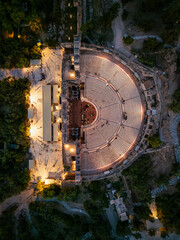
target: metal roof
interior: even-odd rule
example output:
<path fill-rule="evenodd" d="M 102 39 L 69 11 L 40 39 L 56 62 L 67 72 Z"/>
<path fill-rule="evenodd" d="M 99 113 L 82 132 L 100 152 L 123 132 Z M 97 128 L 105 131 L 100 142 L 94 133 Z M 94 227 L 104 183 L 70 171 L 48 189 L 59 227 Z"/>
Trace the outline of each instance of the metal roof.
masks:
<path fill-rule="evenodd" d="M 43 88 L 43 97 L 42 95 L 43 101 L 43 141 L 50 141 L 52 140 L 52 136 L 51 115 L 51 86 L 49 85 L 44 85 Z"/>

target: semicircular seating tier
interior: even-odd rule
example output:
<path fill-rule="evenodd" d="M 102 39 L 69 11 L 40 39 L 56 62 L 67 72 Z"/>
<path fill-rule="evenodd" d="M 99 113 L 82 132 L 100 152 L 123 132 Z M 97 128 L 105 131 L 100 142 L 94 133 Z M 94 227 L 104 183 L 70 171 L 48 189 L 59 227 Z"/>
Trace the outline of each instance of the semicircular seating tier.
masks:
<path fill-rule="evenodd" d="M 84 94 L 84 99 L 93 103 L 96 108 L 98 117 L 94 124 L 82 128 L 85 133 L 85 146 L 81 154 L 81 165 L 82 175 L 91 174 L 101 172 L 113 166 L 116 162 L 121 160 L 133 147 L 138 137 L 142 122 L 143 112 L 142 104 L 140 94 L 133 80 L 121 66 L 102 56 L 91 54 L 87 54 L 87 50 L 84 54 L 83 51 L 80 58 L 80 69 L 81 79 L 85 81 Z"/>

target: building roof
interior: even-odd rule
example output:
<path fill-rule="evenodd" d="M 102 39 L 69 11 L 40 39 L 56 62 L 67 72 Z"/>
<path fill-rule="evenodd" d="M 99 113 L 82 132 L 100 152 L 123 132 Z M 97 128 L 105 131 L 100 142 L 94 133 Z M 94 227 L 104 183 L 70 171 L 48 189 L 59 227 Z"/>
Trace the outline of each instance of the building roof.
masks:
<path fill-rule="evenodd" d="M 45 181 L 45 185 L 54 184 L 55 183 L 55 179 L 51 178 L 46 178 Z"/>
<path fill-rule="evenodd" d="M 42 95 L 43 101 L 43 141 L 51 141 L 52 139 L 52 132 L 51 127 L 52 129 L 51 122 L 51 86 L 49 85 L 44 85 L 43 88 L 43 97 Z"/>
<path fill-rule="evenodd" d="M 146 89 L 147 90 L 153 87 L 152 81 L 150 80 L 146 80 L 144 83 L 144 85 Z"/>
<path fill-rule="evenodd" d="M 28 108 L 28 117 L 29 119 L 33 119 L 33 108 Z"/>
<path fill-rule="evenodd" d="M 58 123 L 53 123 L 53 141 L 58 141 Z"/>
<path fill-rule="evenodd" d="M 53 85 L 53 103 L 58 103 L 59 96 L 58 95 L 58 85 Z"/>
<path fill-rule="evenodd" d="M 29 167 L 30 171 L 32 169 L 34 169 L 34 160 L 29 160 Z"/>
<path fill-rule="evenodd" d="M 41 59 L 31 59 L 30 62 L 30 66 L 40 66 L 41 64 Z"/>

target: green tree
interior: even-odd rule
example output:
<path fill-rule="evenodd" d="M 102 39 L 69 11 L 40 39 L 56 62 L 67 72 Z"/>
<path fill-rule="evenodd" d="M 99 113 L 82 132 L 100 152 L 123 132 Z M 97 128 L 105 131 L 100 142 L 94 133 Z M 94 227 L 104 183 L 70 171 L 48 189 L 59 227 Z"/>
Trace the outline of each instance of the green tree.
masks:
<path fill-rule="evenodd" d="M 134 207 L 134 211 L 140 219 L 148 220 L 152 220 L 152 217 L 149 215 L 153 215 L 152 214 L 151 210 L 150 210 L 148 205 L 146 204 L 141 205 L 143 206 Z"/>
<path fill-rule="evenodd" d="M 180 89 L 179 89 L 175 90 L 175 91 L 172 96 L 173 100 L 173 101 L 170 106 L 170 108 L 173 112 L 177 113 L 180 112 Z"/>
<path fill-rule="evenodd" d="M 93 22 L 91 20 L 87 20 L 87 22 L 82 25 L 81 28 L 81 32 L 85 35 L 94 28 Z"/>
<path fill-rule="evenodd" d="M 30 240 L 37 240 L 37 239 L 34 233 L 33 232 L 32 226 L 31 226 L 25 213 L 24 212 L 20 212 L 22 213 L 20 214 L 17 222 L 17 236 L 19 240 L 25 240 L 23 239 Z"/>
<path fill-rule="evenodd" d="M 44 188 L 42 192 L 42 195 L 44 199 L 50 199 L 59 195 L 61 190 L 60 186 L 55 184 L 53 186 L 53 184 L 49 186 Z"/>
<path fill-rule="evenodd" d="M 123 236 L 131 234 L 131 232 L 128 221 L 124 221 L 122 222 L 119 220 L 116 227 L 116 234 L 119 236 Z"/>
<path fill-rule="evenodd" d="M 63 187 L 60 192 L 57 198 L 61 201 L 61 200 L 68 201 L 72 201 L 76 199 L 78 195 L 79 191 L 79 190 L 78 186 L 74 186 L 72 187 Z"/>
<path fill-rule="evenodd" d="M 122 174 L 126 176 L 129 182 L 130 187 L 133 193 L 133 195 L 135 199 L 135 201 L 150 202 L 151 200 L 151 195 L 149 189 L 148 183 L 150 178 L 151 169 L 152 169 L 151 161 L 149 155 L 144 155 L 139 158 L 128 168 L 123 171 Z"/>
<path fill-rule="evenodd" d="M 11 239 L 12 240 L 16 240 L 15 233 L 15 222 L 13 216 L 15 209 L 16 211 L 17 206 L 12 206 L 14 207 L 10 208 L 7 210 L 3 212 L 2 213 L 0 217 L 0 239 L 3 240 L 7 240 Z"/>
<path fill-rule="evenodd" d="M 156 198 L 156 203 L 158 215 L 158 217 L 163 224 L 163 225 L 168 232 L 172 232 L 175 231 L 178 235 L 180 232 L 180 201 L 179 203 L 180 195 L 180 185 L 178 182 L 177 187 L 177 192 L 176 192 L 173 194 L 172 195 L 164 194 Z"/>
<path fill-rule="evenodd" d="M 132 37 L 130 36 L 126 36 L 128 37 L 123 37 L 123 40 L 126 45 L 129 45 L 134 41 Z"/>

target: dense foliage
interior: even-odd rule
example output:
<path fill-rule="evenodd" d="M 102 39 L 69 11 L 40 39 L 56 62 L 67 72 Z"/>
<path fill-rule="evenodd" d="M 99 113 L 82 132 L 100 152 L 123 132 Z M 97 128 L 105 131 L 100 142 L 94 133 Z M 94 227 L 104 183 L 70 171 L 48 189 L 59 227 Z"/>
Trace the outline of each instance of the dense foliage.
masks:
<path fill-rule="evenodd" d="M 84 203 L 84 208 L 91 218 L 92 221 L 90 227 L 90 231 L 92 232 L 93 238 L 94 240 L 99 239 L 104 240 L 108 240 L 112 239 L 111 236 L 111 228 L 107 219 L 104 213 L 103 207 L 102 206 L 100 202 L 96 202 L 91 200 L 86 200 Z"/>
<path fill-rule="evenodd" d="M 23 39 L 9 38 L 8 39 L 0 38 L 0 46 L 1 44 L 0 53 L 0 68 L 11 68 L 15 67 L 17 68 L 28 67 L 30 63 L 30 59 L 37 59 L 41 58 L 41 48 L 33 43 L 34 42 L 31 43 L 25 42 Z"/>
<path fill-rule="evenodd" d="M 60 192 L 58 196 L 58 200 L 71 201 L 75 201 L 73 200 L 77 199 L 78 193 L 79 193 L 79 189 L 78 186 L 74 186 L 72 187 L 63 187 Z"/>
<path fill-rule="evenodd" d="M 5 1 L 1 0 L 0 3 L 0 29 L 5 30 L 9 30 L 7 31 L 12 32 L 15 28 L 19 28 L 22 24 L 26 24 L 30 21 L 29 20 L 33 18 L 33 12 L 26 9 L 26 7 L 27 1 L 29 5 L 30 4 L 30 1 L 9 0 Z"/>
<path fill-rule="evenodd" d="M 112 42 L 113 40 L 113 34 L 111 26 L 112 25 L 112 21 L 118 16 L 120 5 L 118 1 L 114 2 L 110 8 L 106 9 L 100 0 L 93 0 L 92 2 L 93 14 L 93 18 L 90 18 L 90 11 L 88 11 L 87 12 L 87 22 L 81 26 L 81 30 L 83 34 L 83 40 L 86 41 L 93 41 L 93 42 L 98 44 L 103 45 L 108 41 Z M 87 7 L 87 11 L 89 8 L 90 7 Z"/>
<path fill-rule="evenodd" d="M 119 220 L 116 227 L 116 232 L 118 236 L 125 236 L 131 234 L 131 232 L 128 221 L 121 222 L 120 220 Z"/>
<path fill-rule="evenodd" d="M 37 237 L 33 230 L 33 228 L 26 214 L 26 212 L 21 212 L 18 218 L 17 225 L 17 239 L 20 240 L 37 240 Z"/>
<path fill-rule="evenodd" d="M 53 240 L 64 239 L 71 240 L 69 239 L 75 240 L 79 240 L 85 233 L 89 231 L 89 225 L 88 218 L 83 216 L 73 215 L 69 215 L 59 210 L 58 205 L 58 204 L 52 202 L 52 203 L 35 202 L 30 204 L 30 212 L 32 220 L 32 223 L 36 230 L 37 230 L 38 240 Z"/>
<path fill-rule="evenodd" d="M 58 197 L 56 198 L 60 201 L 64 200 L 65 201 L 72 201 L 76 199 L 78 195 L 79 191 L 79 190 L 78 186 L 74 186 L 60 187 L 59 185 L 53 184 L 55 185 L 50 185 L 44 188 L 42 192 L 42 195 L 44 199 L 50 199 L 54 197 Z"/>
<path fill-rule="evenodd" d="M 180 24 L 179 20 L 180 10 L 180 1 L 178 0 L 169 0 L 171 1 L 163 0 L 141 0 L 137 2 L 137 7 L 136 11 L 134 15 L 134 20 L 135 24 L 141 28 L 145 32 L 153 30 L 161 24 L 162 24 L 162 33 L 161 35 L 164 41 L 164 42 L 173 43 L 175 39 L 176 41 L 178 36 L 180 32 Z"/>
<path fill-rule="evenodd" d="M 0 0 L 0 46 L 1 44 L 0 53 L 0 68 L 11 68 L 15 67 L 18 68 L 25 67 L 29 66 L 30 59 L 35 58 L 41 58 L 41 48 L 36 45 L 39 38 L 39 34 L 41 30 L 41 23 L 39 19 L 39 15 L 37 7 L 34 0 L 22 1 L 16 0 L 10 0 L 4 1 Z"/>
<path fill-rule="evenodd" d="M 61 190 L 60 186 L 59 185 L 51 184 L 53 185 L 49 185 L 49 186 L 44 188 L 42 192 L 42 195 L 44 199 L 52 199 L 50 198 L 58 196 Z"/>
<path fill-rule="evenodd" d="M 14 207 L 10 208 L 2 213 L 0 216 L 0 239 L 3 240 L 7 240 L 11 239 L 12 240 L 16 240 L 15 233 L 15 222 L 13 218 L 14 211 L 16 210 L 17 206 L 12 206 Z"/>
<path fill-rule="evenodd" d="M 173 112 L 177 113 L 180 112 L 180 89 L 176 89 L 178 90 L 175 90 L 174 94 L 172 95 L 173 101 L 170 106 L 170 108 Z"/>
<path fill-rule="evenodd" d="M 136 201 L 147 202 L 149 202 L 151 199 L 151 195 L 148 186 L 148 182 L 150 178 L 151 168 L 151 163 L 150 159 L 148 155 L 143 155 L 134 162 L 129 168 L 125 169 L 122 173 L 125 177 L 126 176 L 129 181 L 130 187 L 132 190 L 133 195 Z"/>
<path fill-rule="evenodd" d="M 159 220 L 162 221 L 163 225 L 168 232 L 172 232 L 174 231 L 178 234 L 180 234 L 180 200 L 179 202 L 180 196 L 180 184 L 179 182 L 176 186 L 177 190 L 178 191 L 171 195 L 167 194 L 164 194 L 156 198 L 156 202 Z"/>
<path fill-rule="evenodd" d="M 134 209 L 133 209 L 136 214 L 138 217 L 138 218 L 146 220 L 152 220 L 152 216 L 151 218 L 152 213 L 147 204 L 143 204 L 142 206 L 134 207 Z"/>
<path fill-rule="evenodd" d="M 93 182 L 89 182 L 91 183 L 89 184 L 87 189 L 90 194 L 92 200 L 96 201 L 100 201 L 102 206 L 107 207 L 108 207 L 109 203 L 109 201 L 107 197 L 105 192 L 106 188 L 106 183 L 102 181 L 91 181 Z"/>
<path fill-rule="evenodd" d="M 18 193 L 26 188 L 30 179 L 29 175 L 29 171 L 25 169 L 26 165 L 25 160 L 26 153 L 29 146 L 29 136 L 27 116 L 27 110 L 28 104 L 26 101 L 26 97 L 29 92 L 30 83 L 28 79 L 20 79 L 16 80 L 10 77 L 0 81 L 0 133 L 1 131 L 0 142 L 5 144 L 4 150 L 0 151 L 0 201 L 9 196 L 13 194 Z"/>

